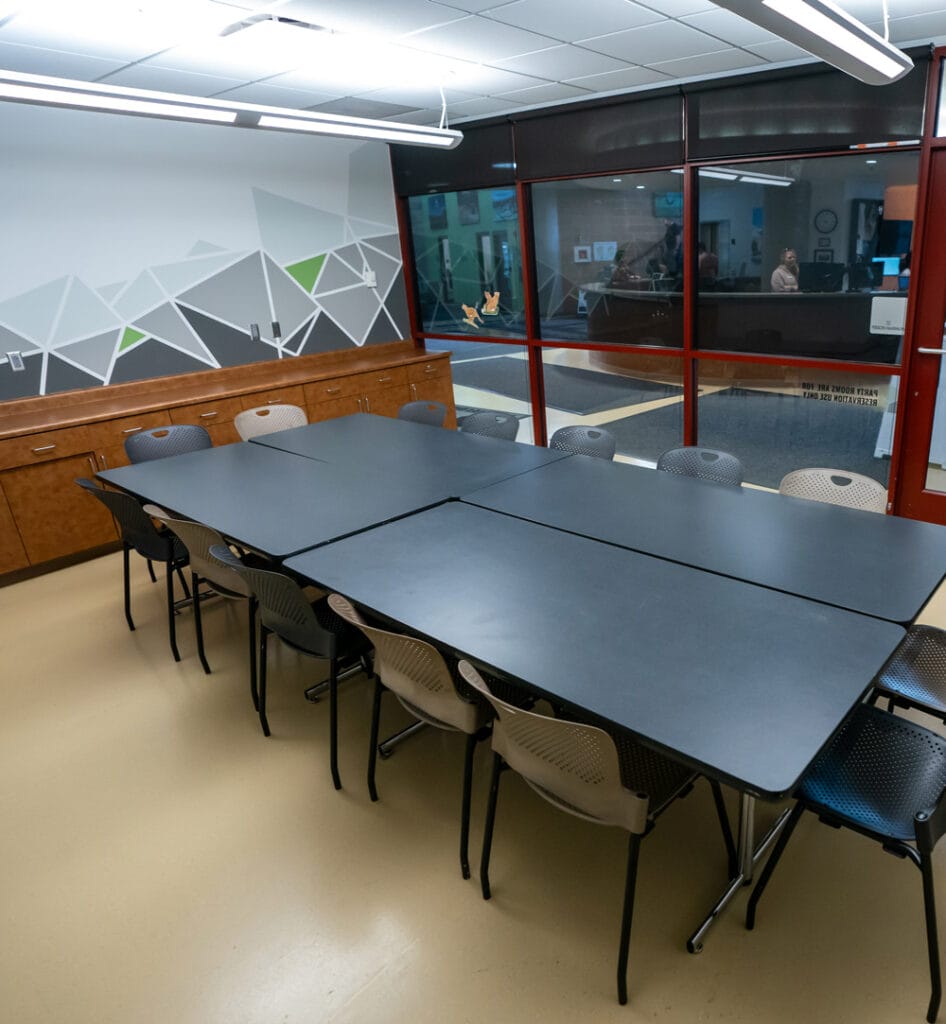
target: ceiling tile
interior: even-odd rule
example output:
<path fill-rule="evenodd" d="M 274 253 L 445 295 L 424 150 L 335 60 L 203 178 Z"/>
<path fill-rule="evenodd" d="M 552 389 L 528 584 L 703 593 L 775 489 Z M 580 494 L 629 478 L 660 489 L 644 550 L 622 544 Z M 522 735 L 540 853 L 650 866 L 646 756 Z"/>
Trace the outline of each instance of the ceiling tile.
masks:
<path fill-rule="evenodd" d="M 440 5 L 461 11 L 472 13 L 479 13 L 488 9 L 495 10 L 507 5 L 498 0 L 436 0 Z M 515 2 L 515 0 L 510 0 L 510 2 Z"/>
<path fill-rule="evenodd" d="M 431 109 L 424 109 L 414 110 L 404 114 L 395 115 L 384 119 L 404 123 L 422 125 L 439 125 L 440 121 L 440 109 L 435 110 Z"/>
<path fill-rule="evenodd" d="M 749 45 L 745 49 L 771 62 L 781 62 L 805 58 L 813 60 L 813 56 L 800 48 L 786 41 L 778 39 L 770 42 Z"/>
<path fill-rule="evenodd" d="M 146 64 L 135 64 L 126 66 L 102 79 L 107 84 L 128 87 L 206 97 L 243 84 L 243 79 L 224 78 L 189 72 L 174 71 L 152 67 Z"/>
<path fill-rule="evenodd" d="M 465 101 L 458 104 L 450 110 L 459 118 L 479 117 L 506 112 L 512 109 L 518 109 L 525 105 L 510 98 L 493 98 L 485 97 L 480 99 Z"/>
<path fill-rule="evenodd" d="M 271 85 L 267 82 L 247 83 L 214 95 L 220 99 L 265 106 L 282 107 L 296 109 L 305 109 L 317 104 L 327 102 L 338 97 L 338 93 L 328 93 L 311 90 L 300 90 L 286 89 Z"/>
<path fill-rule="evenodd" d="M 449 23 L 464 18 L 464 12 L 427 0 L 402 0 L 380 3 L 375 0 L 289 0 L 278 8 L 278 15 L 329 27 L 342 32 L 359 32 L 368 35 L 395 38 L 407 33 Z"/>
<path fill-rule="evenodd" d="M 493 63 L 497 66 L 555 81 L 623 69 L 626 65 L 622 61 L 577 46 L 562 44 L 544 50 Z"/>
<path fill-rule="evenodd" d="M 484 16 L 507 24 L 551 36 L 566 41 L 600 35 L 662 20 L 663 16 L 627 0 L 596 0 L 592 3 L 579 4 L 573 0 L 519 0 L 487 11 Z"/>
<path fill-rule="evenodd" d="M 440 53 L 469 60 L 500 59 L 548 48 L 559 41 L 547 36 L 500 24 L 475 16 L 469 16 L 457 22 L 411 34 L 406 40 L 410 46 L 424 51 Z"/>
<path fill-rule="evenodd" d="M 716 9 L 711 0 L 639 0 L 643 5 L 667 16 L 677 18 L 692 14 Z"/>
<path fill-rule="evenodd" d="M 441 106 L 440 90 L 436 87 L 406 87 L 373 90 L 355 94 L 366 99 L 401 105 L 414 109 L 425 108 L 440 110 Z M 444 91 L 449 113 L 455 103 L 468 99 L 476 98 L 476 94 L 448 88 Z"/>
<path fill-rule="evenodd" d="M 727 49 L 727 44 L 678 22 L 665 21 L 659 23 L 582 41 L 582 45 L 590 49 L 638 64 L 649 65 L 662 60 L 670 60 Z"/>
<path fill-rule="evenodd" d="M 413 108 L 379 101 L 353 97 L 345 97 L 324 103 L 313 105 L 312 109 L 327 113 L 373 119 L 381 119 L 391 115 L 396 115 L 410 112 Z"/>
<path fill-rule="evenodd" d="M 485 65 L 465 64 L 458 67 L 445 85 L 445 91 L 455 90 L 490 95 L 545 84 L 543 79 L 499 68 Z"/>
<path fill-rule="evenodd" d="M 766 63 L 764 59 L 734 48 L 715 53 L 700 55 L 683 59 L 652 64 L 653 69 L 667 74 L 674 78 L 686 78 L 701 77 L 760 65 Z"/>
<path fill-rule="evenodd" d="M 890 24 L 891 41 L 920 40 L 943 44 L 946 39 L 946 11 L 941 10 L 937 12 L 919 13 L 915 15 L 906 17 L 891 17 Z"/>
<path fill-rule="evenodd" d="M 585 77 L 581 77 L 569 80 L 569 84 L 592 89 L 596 92 L 610 92 L 642 86 L 669 82 L 670 78 L 666 75 L 650 69 L 641 67 L 629 67 L 624 70 Z"/>
<path fill-rule="evenodd" d="M 30 46 L 0 42 L 0 66 L 7 70 L 18 72 L 76 79 L 86 81 L 93 81 L 124 66 L 125 62 L 110 60 Z"/>
<path fill-rule="evenodd" d="M 751 44 L 771 41 L 778 38 L 770 32 L 727 10 L 717 9 L 712 11 L 685 17 L 682 21 L 691 27 L 724 40 L 735 46 L 743 46 Z"/>
<path fill-rule="evenodd" d="M 536 106 L 547 103 L 570 99 L 586 98 L 592 95 L 592 91 L 574 86 L 561 83 L 548 83 L 548 84 L 512 93 L 505 97 L 525 103 L 530 106 Z"/>

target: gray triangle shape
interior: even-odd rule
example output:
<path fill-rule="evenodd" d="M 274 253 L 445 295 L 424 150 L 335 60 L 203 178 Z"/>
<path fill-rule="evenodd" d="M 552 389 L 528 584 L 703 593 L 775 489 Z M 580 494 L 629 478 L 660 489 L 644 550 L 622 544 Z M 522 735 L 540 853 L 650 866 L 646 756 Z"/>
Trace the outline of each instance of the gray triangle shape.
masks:
<path fill-rule="evenodd" d="M 50 343 L 54 346 L 119 326 L 120 320 L 110 306 L 105 303 L 99 295 L 78 277 L 73 277 L 58 324 Z"/>
<path fill-rule="evenodd" d="M 392 282 L 399 272 L 400 267 L 389 259 L 364 248 L 364 260 L 376 276 L 376 290 L 379 296 L 385 296 Z"/>
<path fill-rule="evenodd" d="M 336 248 L 347 241 L 345 219 L 340 215 L 257 188 L 252 189 L 258 225 L 263 246 L 279 264 L 287 265 Z"/>
<path fill-rule="evenodd" d="M 139 316 L 148 310 L 165 301 L 166 297 L 149 270 L 143 270 L 133 281 L 129 283 L 124 291 L 112 301 L 112 306 L 124 319 L 129 321 Z"/>
<path fill-rule="evenodd" d="M 41 351 L 40 346 L 28 339 L 9 330 L 0 325 L 0 353 L 5 353 L 11 351 L 19 352 L 25 355 L 30 352 L 37 351 Z"/>
<path fill-rule="evenodd" d="M 90 372 L 104 379 L 107 375 L 115 348 L 120 335 L 119 331 L 112 331 L 94 336 L 58 349 L 58 354 Z"/>
<path fill-rule="evenodd" d="M 188 257 L 217 253 L 222 253 L 227 251 L 224 247 L 216 245 L 212 243 L 201 240 L 199 240 L 191 249 L 187 254 Z"/>
<path fill-rule="evenodd" d="M 47 342 L 62 300 L 63 294 L 67 287 L 70 279 L 66 277 L 62 277 L 0 303 L 0 324 L 41 344 Z"/>
<path fill-rule="evenodd" d="M 123 280 L 98 287 L 96 290 L 106 303 L 111 303 L 117 294 L 128 284 L 127 280 Z"/>
<path fill-rule="evenodd" d="M 149 268 L 169 297 L 175 297 L 181 292 L 194 286 L 225 267 L 245 257 L 245 252 L 225 252 L 206 255 L 175 263 L 154 266 Z"/>
<path fill-rule="evenodd" d="M 312 315 L 316 308 L 315 303 L 292 277 L 272 260 L 268 255 L 264 253 L 264 260 L 274 312 L 274 319 L 280 322 L 283 337 L 289 336 Z"/>
<path fill-rule="evenodd" d="M 48 360 L 46 371 L 44 394 L 48 395 L 68 391 L 88 388 L 102 385 L 103 381 L 98 377 L 90 375 L 85 371 L 77 368 L 51 354 Z"/>
<path fill-rule="evenodd" d="M 316 296 L 343 288 L 350 288 L 357 285 L 363 286 L 363 280 L 359 274 L 355 274 L 349 267 L 339 261 L 334 254 L 330 254 L 323 267 L 314 292 Z"/>
<path fill-rule="evenodd" d="M 384 224 L 353 218 L 349 218 L 348 223 L 353 236 L 359 241 L 376 236 L 382 236 L 390 234 L 394 228 L 389 224 Z"/>
<path fill-rule="evenodd" d="M 133 325 L 136 329 L 167 342 L 191 355 L 212 365 L 216 363 L 182 317 L 175 306 L 170 303 L 166 303 L 135 321 Z"/>
<path fill-rule="evenodd" d="M 402 263 L 400 245 L 397 235 L 393 236 L 394 243 L 393 246 L 388 244 L 388 239 L 384 238 L 376 238 L 364 239 L 359 243 L 364 251 L 369 251 L 376 252 L 395 262 L 399 265 Z"/>
<path fill-rule="evenodd" d="M 239 326 L 248 330 L 251 323 L 268 326 L 273 317 L 262 266 L 262 253 L 256 251 L 239 262 L 221 271 L 199 285 L 179 295 L 178 300 L 224 322 Z"/>
<path fill-rule="evenodd" d="M 320 301 L 325 312 L 354 339 L 356 344 L 362 344 L 377 314 L 381 304 L 379 299 L 371 289 L 362 288 L 339 292 L 335 294 L 322 297 Z"/>
<path fill-rule="evenodd" d="M 299 354 L 304 351 L 306 355 L 320 352 L 337 351 L 351 348 L 354 344 L 353 340 L 329 317 L 322 312 L 318 317 Z"/>
<path fill-rule="evenodd" d="M 360 273 L 364 261 L 359 247 L 355 244 L 351 244 L 336 250 L 334 255 L 348 264 L 357 272 Z"/>

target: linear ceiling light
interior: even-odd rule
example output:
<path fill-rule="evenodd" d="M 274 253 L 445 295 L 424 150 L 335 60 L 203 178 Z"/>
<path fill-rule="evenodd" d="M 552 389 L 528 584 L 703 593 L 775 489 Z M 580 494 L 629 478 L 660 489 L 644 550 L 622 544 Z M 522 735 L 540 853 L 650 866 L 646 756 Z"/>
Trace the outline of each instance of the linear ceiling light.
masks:
<path fill-rule="evenodd" d="M 866 84 L 883 85 L 897 80 L 913 69 L 913 62 L 908 56 L 829 0 L 712 0 L 716 5 L 732 12 L 790 42 Z"/>
<path fill-rule="evenodd" d="M 453 149 L 463 140 L 463 134 L 456 130 L 287 109 L 208 99 L 177 94 L 104 85 L 0 70 L 0 98 L 14 101 L 192 121 L 196 120 L 234 125 L 239 127 L 299 131 L 373 141 L 379 141 Z"/>

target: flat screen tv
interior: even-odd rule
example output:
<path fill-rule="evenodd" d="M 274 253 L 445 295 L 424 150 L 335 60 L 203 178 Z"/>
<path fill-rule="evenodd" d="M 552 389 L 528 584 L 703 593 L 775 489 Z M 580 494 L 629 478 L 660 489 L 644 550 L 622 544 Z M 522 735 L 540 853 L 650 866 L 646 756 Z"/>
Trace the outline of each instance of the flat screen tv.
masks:
<path fill-rule="evenodd" d="M 654 216 L 658 218 L 677 220 L 683 219 L 683 192 L 654 192 L 653 197 L 653 204 Z"/>
<path fill-rule="evenodd" d="M 847 268 L 846 264 L 836 263 L 800 262 L 798 278 L 799 290 L 803 292 L 837 292 L 842 290 L 844 278 Z"/>

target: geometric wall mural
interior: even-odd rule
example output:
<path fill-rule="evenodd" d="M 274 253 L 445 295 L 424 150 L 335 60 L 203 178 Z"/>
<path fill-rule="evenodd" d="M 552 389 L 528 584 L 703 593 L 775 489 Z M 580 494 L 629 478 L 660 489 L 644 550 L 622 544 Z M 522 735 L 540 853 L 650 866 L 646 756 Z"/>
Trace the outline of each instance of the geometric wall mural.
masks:
<path fill-rule="evenodd" d="M 398 235 L 394 226 L 351 218 L 257 188 L 251 190 L 261 247 L 235 252 L 202 237 L 185 240 L 180 261 L 146 267 L 129 279 L 93 288 L 76 275 L 62 277 L 0 302 L 0 400 L 266 360 L 379 343 L 410 336 Z M 21 352 L 26 372 L 12 373 L 6 352 Z M 258 324 L 259 340 L 253 339 L 250 324 Z"/>

